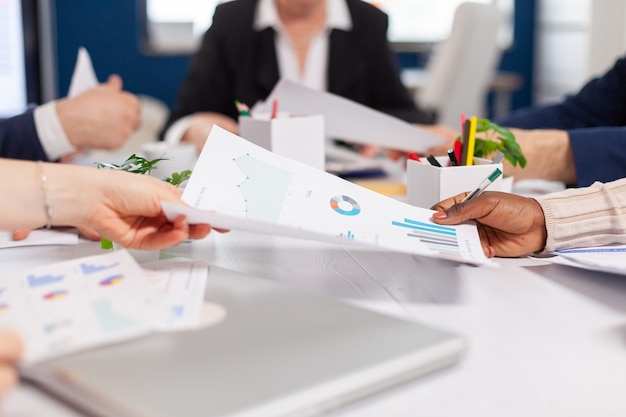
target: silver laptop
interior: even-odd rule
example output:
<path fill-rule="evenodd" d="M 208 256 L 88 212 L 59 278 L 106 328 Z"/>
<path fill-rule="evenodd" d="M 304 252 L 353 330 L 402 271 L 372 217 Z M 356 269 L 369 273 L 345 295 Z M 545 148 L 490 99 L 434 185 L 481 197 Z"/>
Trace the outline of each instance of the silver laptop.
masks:
<path fill-rule="evenodd" d="M 311 416 L 454 363 L 464 350 L 464 340 L 459 336 L 411 322 L 372 312 L 331 299 L 309 294 L 267 281 L 212 267 L 207 284 L 206 301 L 223 306 L 228 313 L 220 323 L 194 331 L 155 334 L 123 343 L 74 354 L 22 370 L 25 377 L 91 415 L 106 417 L 218 417 Z"/>

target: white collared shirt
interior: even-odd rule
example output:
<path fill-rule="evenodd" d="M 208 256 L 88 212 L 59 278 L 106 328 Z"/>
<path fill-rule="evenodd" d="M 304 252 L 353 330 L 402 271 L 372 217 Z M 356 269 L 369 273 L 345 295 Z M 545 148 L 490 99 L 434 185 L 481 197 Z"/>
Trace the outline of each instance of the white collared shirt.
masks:
<path fill-rule="evenodd" d="M 56 101 L 52 101 L 35 108 L 33 116 L 38 137 L 45 153 L 50 161 L 54 161 L 77 150 L 73 145 L 72 145 L 63 129 L 61 122 L 56 111 Z"/>
<path fill-rule="evenodd" d="M 329 36 L 331 29 L 352 30 L 352 20 L 345 0 L 327 0 L 327 11 L 325 24 L 314 38 L 309 43 L 304 71 L 300 73 L 297 55 L 278 16 L 275 0 L 259 0 L 252 28 L 259 31 L 271 26 L 276 32 L 275 45 L 280 77 L 294 81 L 313 89 L 324 91 L 328 88 L 326 79 L 328 60 Z M 165 134 L 164 140 L 168 143 L 173 145 L 179 143 L 181 139 L 191 124 L 193 115 L 188 115 L 178 120 L 169 127 Z"/>
<path fill-rule="evenodd" d="M 276 31 L 275 46 L 280 75 L 281 77 L 294 81 L 316 90 L 327 90 L 326 78 L 328 58 L 329 38 L 330 30 L 335 29 L 349 30 L 353 27 L 350 14 L 345 0 L 327 0 L 326 22 L 319 32 L 311 39 L 305 61 L 304 71 L 300 72 L 296 51 L 293 46 L 278 16 L 275 0 L 260 0 L 255 14 L 254 29 L 259 31 L 271 26 Z"/>

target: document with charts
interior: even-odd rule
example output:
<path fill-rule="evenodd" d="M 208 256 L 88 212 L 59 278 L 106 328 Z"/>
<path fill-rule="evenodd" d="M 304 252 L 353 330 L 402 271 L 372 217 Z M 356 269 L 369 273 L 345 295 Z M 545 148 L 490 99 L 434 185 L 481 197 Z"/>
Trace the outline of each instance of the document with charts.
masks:
<path fill-rule="evenodd" d="M 611 245 L 613 246 L 593 247 L 580 248 L 558 251 L 554 254 L 558 255 L 547 259 L 554 263 L 595 271 L 606 272 L 615 274 L 626 275 L 626 245 Z"/>
<path fill-rule="evenodd" d="M 173 218 L 178 214 L 186 214 L 191 223 L 207 222 L 218 227 L 336 242 L 364 244 L 386 250 L 400 251 L 476 264 L 491 263 L 483 254 L 475 224 L 466 224 L 453 227 L 435 225 L 430 219 L 433 211 L 415 207 L 380 194 L 299 162 L 272 153 L 214 125 L 184 192 L 182 199 L 192 207 L 162 203 L 169 217 Z"/>
<path fill-rule="evenodd" d="M 95 346 L 122 341 L 157 331 L 186 330 L 199 324 L 205 284 L 207 278 L 208 266 L 204 261 L 160 262 L 141 267 L 126 250 L 115 250 L 98 255 L 60 262 L 5 276 L 0 279 L 0 328 L 12 329 L 20 334 L 25 347 L 23 363 L 31 363 Z"/>

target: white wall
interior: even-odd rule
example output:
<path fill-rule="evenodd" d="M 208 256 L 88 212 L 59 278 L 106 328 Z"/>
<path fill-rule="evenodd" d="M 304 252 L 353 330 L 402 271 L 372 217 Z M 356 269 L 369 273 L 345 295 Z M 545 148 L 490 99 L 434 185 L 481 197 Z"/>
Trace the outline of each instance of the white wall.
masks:
<path fill-rule="evenodd" d="M 541 104 L 559 101 L 567 94 L 575 93 L 589 79 L 605 72 L 619 56 L 623 55 L 626 50 L 626 0 L 539 0 L 538 7 L 536 58 L 534 95 L 536 103 Z"/>

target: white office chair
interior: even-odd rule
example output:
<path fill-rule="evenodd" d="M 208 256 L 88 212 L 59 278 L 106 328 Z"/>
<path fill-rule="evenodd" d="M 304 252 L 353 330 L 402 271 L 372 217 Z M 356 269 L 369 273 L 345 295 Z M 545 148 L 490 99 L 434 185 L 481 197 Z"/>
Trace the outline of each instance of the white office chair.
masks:
<path fill-rule="evenodd" d="M 471 116 L 484 117 L 489 86 L 501 56 L 501 51 L 497 42 L 497 34 L 502 21 L 502 17 L 497 7 L 492 4 L 467 2 L 459 5 L 455 12 L 452 29 L 448 38 L 437 45 L 425 69 L 425 79 L 421 88 L 417 90 L 415 99 L 420 107 L 434 111 L 437 115 L 437 123 L 459 129 L 459 118 L 462 113 Z"/>

